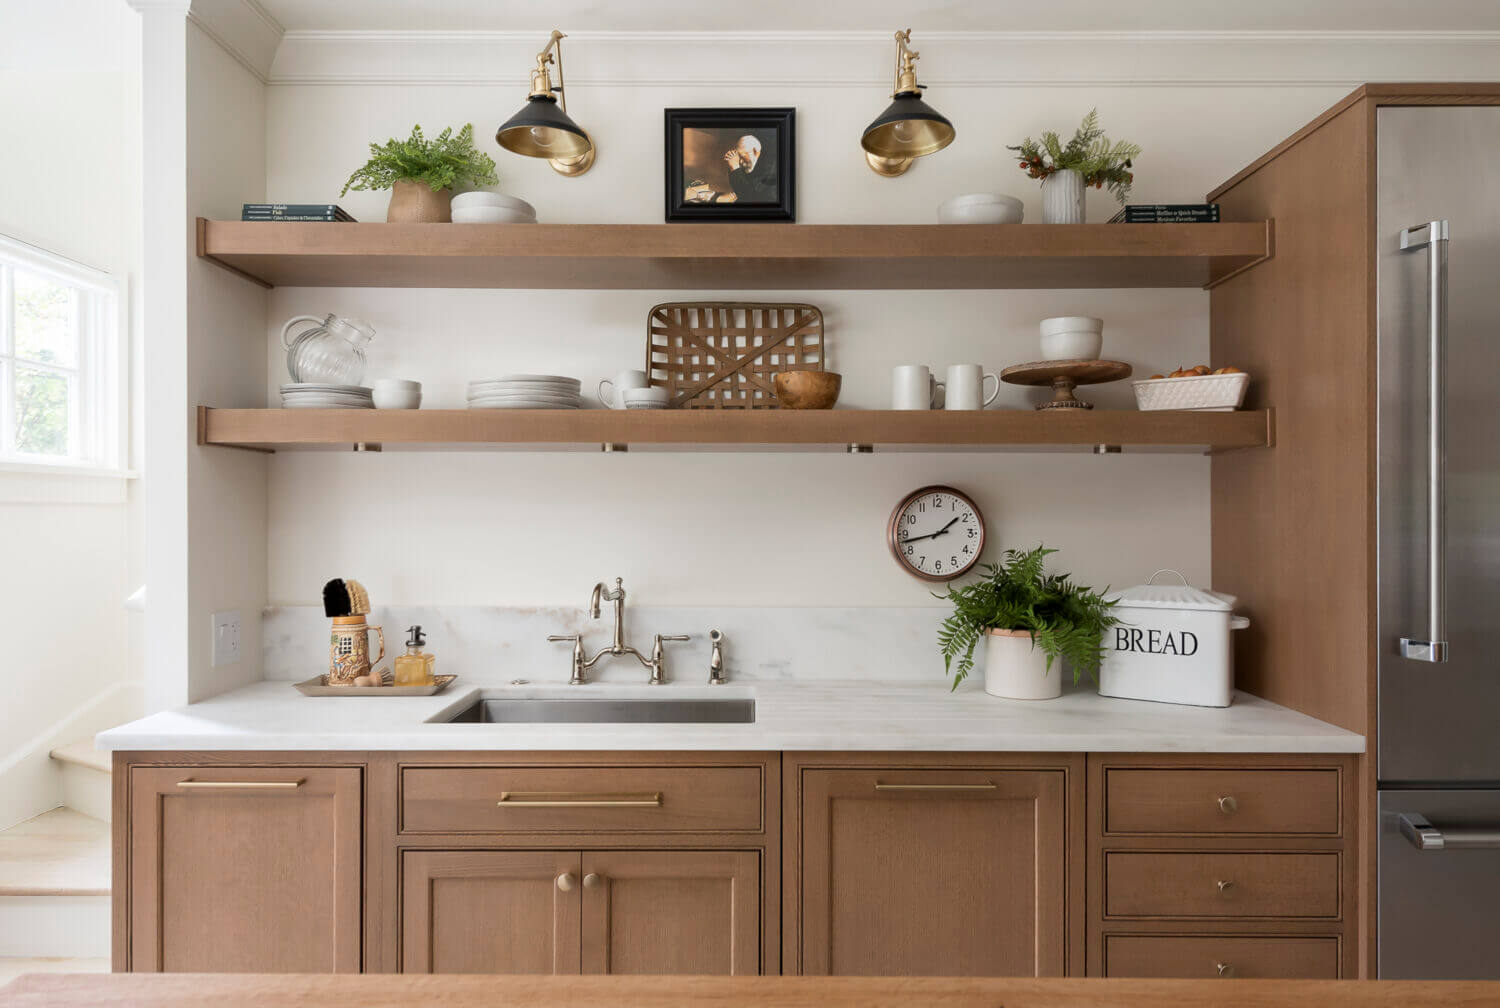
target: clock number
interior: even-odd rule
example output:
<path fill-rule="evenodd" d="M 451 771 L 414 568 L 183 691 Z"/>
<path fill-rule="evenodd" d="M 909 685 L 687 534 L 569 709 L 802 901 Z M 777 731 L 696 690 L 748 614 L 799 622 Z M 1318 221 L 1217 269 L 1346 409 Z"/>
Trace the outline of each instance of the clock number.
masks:
<path fill-rule="evenodd" d="M 915 514 L 908 514 L 907 519 L 908 524 L 914 525 L 917 519 Z"/>
<path fill-rule="evenodd" d="M 910 545 L 906 545 L 906 554 L 909 556 L 914 554 L 914 547 Z"/>
<path fill-rule="evenodd" d="M 943 498 L 939 495 L 935 495 L 933 499 L 933 505 L 935 509 L 941 509 L 943 506 Z"/>

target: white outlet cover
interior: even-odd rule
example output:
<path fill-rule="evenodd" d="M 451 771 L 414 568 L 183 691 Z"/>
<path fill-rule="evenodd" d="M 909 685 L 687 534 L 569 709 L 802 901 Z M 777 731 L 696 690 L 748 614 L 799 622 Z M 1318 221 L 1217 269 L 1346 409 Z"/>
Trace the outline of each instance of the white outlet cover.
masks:
<path fill-rule="evenodd" d="M 240 661 L 241 647 L 241 623 L 240 612 L 236 610 L 219 612 L 212 614 L 212 665 L 216 667 L 234 664 Z"/>

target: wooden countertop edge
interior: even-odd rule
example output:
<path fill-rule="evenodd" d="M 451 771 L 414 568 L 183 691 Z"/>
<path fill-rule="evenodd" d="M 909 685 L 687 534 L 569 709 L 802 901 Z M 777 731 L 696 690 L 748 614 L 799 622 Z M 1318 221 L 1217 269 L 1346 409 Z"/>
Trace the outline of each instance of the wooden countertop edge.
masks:
<path fill-rule="evenodd" d="M 1500 982 L 912 978 L 781 977 L 592 977 L 162 974 L 35 974 L 22 976 L 0 991 L 0 1003 L 10 1008 L 70 1008 L 74 1006 L 178 1006 L 212 1004 L 217 1008 L 296 1006 L 315 1008 L 422 1005 L 449 1008 L 507 1005 L 541 1008 L 599 1008 L 626 1004 L 640 1008 L 683 1008 L 708 1004 L 767 1006 L 771 1008 L 869 1008 L 884 1005 L 988 1006 L 992 1008 L 1082 1008 L 1095 1005 L 1117 1008 L 1210 1008 L 1287 1008 L 1317 1005 L 1321 1008 L 1366 1008 L 1382 1006 L 1463 1008 L 1500 1003 Z"/>

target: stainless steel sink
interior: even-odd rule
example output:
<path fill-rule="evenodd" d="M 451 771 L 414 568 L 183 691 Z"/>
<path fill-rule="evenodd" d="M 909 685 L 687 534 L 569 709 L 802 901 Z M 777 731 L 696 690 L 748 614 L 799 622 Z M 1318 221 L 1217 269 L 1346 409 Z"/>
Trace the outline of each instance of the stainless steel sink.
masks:
<path fill-rule="evenodd" d="M 552 698 L 480 698 L 444 720 L 450 723 L 610 723 L 753 723 L 755 719 L 755 700 L 740 698 L 655 699 L 597 698 L 562 699 Z"/>

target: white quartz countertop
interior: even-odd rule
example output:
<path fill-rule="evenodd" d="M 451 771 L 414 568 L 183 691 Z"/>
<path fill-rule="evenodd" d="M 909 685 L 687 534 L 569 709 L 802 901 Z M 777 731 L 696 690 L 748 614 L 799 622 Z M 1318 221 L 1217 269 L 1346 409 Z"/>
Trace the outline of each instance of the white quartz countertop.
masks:
<path fill-rule="evenodd" d="M 715 688 L 677 684 L 655 687 L 606 684 L 494 686 L 460 681 L 436 697 L 303 697 L 287 682 L 261 682 L 177 710 L 159 713 L 98 735 L 98 747 L 108 750 L 316 751 L 320 750 L 493 751 L 903 751 L 1361 753 L 1364 737 L 1241 692 L 1229 708 L 1203 708 L 1107 698 L 1080 687 L 1053 701 L 1012 701 L 990 697 L 972 680 L 953 693 L 943 684 L 874 683 L 866 681 L 746 682 Z M 756 721 L 746 724 L 454 724 L 438 722 L 481 696 L 644 699 L 753 698 Z"/>

